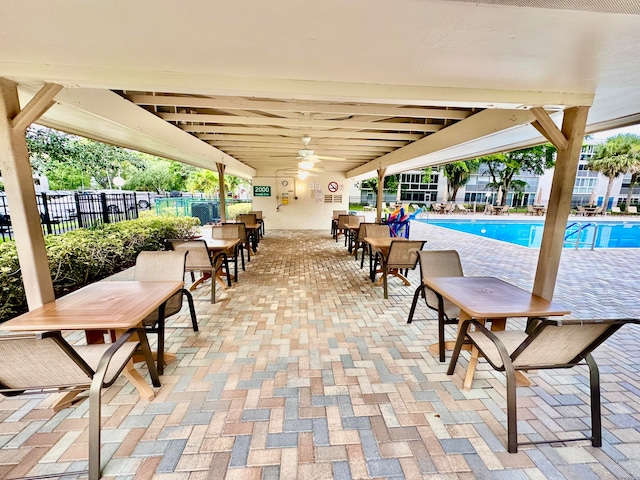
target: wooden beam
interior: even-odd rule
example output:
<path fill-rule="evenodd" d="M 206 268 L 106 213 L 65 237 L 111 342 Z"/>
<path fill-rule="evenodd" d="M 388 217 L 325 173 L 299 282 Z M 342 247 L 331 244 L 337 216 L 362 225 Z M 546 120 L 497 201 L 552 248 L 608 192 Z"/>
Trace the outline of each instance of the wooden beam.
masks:
<path fill-rule="evenodd" d="M 567 148 L 558 150 L 547 213 L 545 222 L 533 289 L 533 293 L 548 300 L 553 298 L 558 269 L 563 248 L 567 221 L 570 212 L 572 195 L 581 151 L 589 107 L 573 107 L 565 111 L 562 128 L 562 134 L 567 140 Z"/>
<path fill-rule="evenodd" d="M 219 179 L 220 201 L 220 217 L 222 222 L 226 222 L 226 197 L 224 179 L 225 165 L 221 163 L 216 163 L 216 167 L 218 172 Z M 213 277 L 212 279 L 211 281 L 215 281 Z M 211 276 L 214 277 L 216 276 L 214 275 Z M 226 273 L 229 274 L 229 272 Z"/>
<path fill-rule="evenodd" d="M 318 113 L 327 114 L 350 115 L 366 115 L 413 118 L 427 118 L 460 120 L 469 116 L 473 112 L 468 109 L 456 109 L 396 106 L 372 104 L 350 104 L 330 103 L 311 101 L 259 101 L 235 97 L 195 97 L 160 95 L 128 95 L 129 100 L 139 105 L 165 106 L 235 110 L 259 110 L 274 112 Z"/>
<path fill-rule="evenodd" d="M 530 123 L 534 120 L 533 114 L 528 110 L 513 109 L 515 110 L 486 109 L 462 121 L 456 123 L 436 133 L 432 134 L 376 159 L 370 164 L 361 166 L 346 173 L 349 178 L 369 173 L 377 169 L 381 165 L 386 167 L 455 146 L 484 137 L 509 128 Z"/>
<path fill-rule="evenodd" d="M 186 132 L 199 133 L 209 133 L 251 135 L 275 135 L 300 138 L 306 133 L 311 134 L 314 139 L 319 138 L 340 138 L 347 139 L 351 138 L 360 139 L 393 140 L 406 141 L 414 141 L 423 138 L 425 134 L 411 133 L 391 133 L 374 131 L 364 132 L 349 130 L 338 131 L 334 130 L 299 129 L 254 127 L 201 125 L 178 125 L 178 127 Z"/>
<path fill-rule="evenodd" d="M 20 112 L 20 108 L 16 84 L 0 77 L 0 166 L 8 202 L 11 207 L 11 218 L 22 278 L 29 309 L 34 309 L 55 299 L 53 287 L 40 219 L 24 130 L 14 128 L 14 121 Z M 32 114 L 28 113 L 23 118 L 30 118 Z"/>
<path fill-rule="evenodd" d="M 386 171 L 386 167 L 381 167 L 377 170 L 378 182 L 377 198 L 376 207 L 376 223 L 380 224 L 382 217 L 382 207 L 384 192 L 384 179 Z"/>
<path fill-rule="evenodd" d="M 15 130 L 21 131 L 25 131 L 27 127 L 40 118 L 49 108 L 55 104 L 53 100 L 59 91 L 63 88 L 61 85 L 46 83 L 17 115 L 12 121 L 12 125 Z"/>
<path fill-rule="evenodd" d="M 330 128 L 366 130 L 383 130 L 415 132 L 436 132 L 442 129 L 444 125 L 434 124 L 399 122 L 373 122 L 342 120 L 316 120 L 304 118 L 298 119 L 293 119 L 258 117 L 249 117 L 222 115 L 166 113 L 157 113 L 159 117 L 167 121 L 199 123 L 211 123 L 229 125 L 266 126 L 305 128 Z"/>
<path fill-rule="evenodd" d="M 545 110 L 540 107 L 534 107 L 530 109 L 536 119 L 536 121 L 531 124 L 559 150 L 563 150 L 567 148 L 568 143 L 567 139 L 558 128 Z"/>
<path fill-rule="evenodd" d="M 234 142 L 251 144 L 254 143 L 261 143 L 293 145 L 297 146 L 300 150 L 303 146 L 300 139 L 296 137 L 284 137 L 272 135 L 244 135 L 212 134 L 207 133 L 205 134 L 195 134 L 199 139 L 213 142 L 214 144 L 226 142 Z M 318 146 L 345 146 L 376 147 L 384 147 L 399 148 L 406 145 L 408 141 L 379 140 L 357 139 L 345 139 L 335 138 L 333 139 L 314 139 L 308 148 L 315 148 Z"/>

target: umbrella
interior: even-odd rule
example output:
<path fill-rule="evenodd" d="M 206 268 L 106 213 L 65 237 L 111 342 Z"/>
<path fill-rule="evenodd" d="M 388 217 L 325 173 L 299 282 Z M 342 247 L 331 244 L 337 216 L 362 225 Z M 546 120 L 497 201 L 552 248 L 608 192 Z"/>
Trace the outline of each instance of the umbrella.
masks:
<path fill-rule="evenodd" d="M 592 190 L 589 201 L 589 205 L 595 205 L 596 197 L 595 189 L 593 190 Z"/>
<path fill-rule="evenodd" d="M 540 187 L 537 192 L 537 195 L 535 200 L 535 204 L 537 205 L 541 205 L 542 203 L 542 198 L 541 200 L 542 194 L 542 190 Z"/>
<path fill-rule="evenodd" d="M 501 188 L 500 186 L 498 191 L 496 205 L 500 206 L 502 203 L 501 204 L 503 196 L 502 186 Z"/>

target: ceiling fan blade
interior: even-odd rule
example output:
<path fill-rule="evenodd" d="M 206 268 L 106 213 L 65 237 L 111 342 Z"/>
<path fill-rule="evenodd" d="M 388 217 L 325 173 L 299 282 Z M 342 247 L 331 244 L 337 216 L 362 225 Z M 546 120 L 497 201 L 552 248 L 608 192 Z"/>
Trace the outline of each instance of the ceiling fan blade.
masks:
<path fill-rule="evenodd" d="M 347 159 L 343 157 L 336 157 L 319 155 L 313 155 L 320 160 L 328 160 L 343 161 Z"/>

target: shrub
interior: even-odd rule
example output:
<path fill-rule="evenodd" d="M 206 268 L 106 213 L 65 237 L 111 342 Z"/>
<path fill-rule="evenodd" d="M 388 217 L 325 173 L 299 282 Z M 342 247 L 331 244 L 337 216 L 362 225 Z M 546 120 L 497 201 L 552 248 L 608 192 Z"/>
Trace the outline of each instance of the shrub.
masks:
<path fill-rule="evenodd" d="M 226 204 L 227 219 L 234 219 L 240 214 L 246 214 L 252 211 L 252 203 L 236 203 L 232 204 Z"/>
<path fill-rule="evenodd" d="M 190 217 L 158 216 L 150 214 L 137 219 L 99 226 L 91 229 L 79 229 L 59 235 L 51 235 L 44 237 L 55 294 L 58 297 L 89 283 L 96 281 L 134 265 L 137 254 L 145 250 L 160 250 L 164 248 L 164 240 L 171 238 L 186 238 L 194 235 L 199 219 Z M 26 298 L 19 265 L 15 242 L 9 241 L 0 245 L 0 322 L 26 311 Z"/>

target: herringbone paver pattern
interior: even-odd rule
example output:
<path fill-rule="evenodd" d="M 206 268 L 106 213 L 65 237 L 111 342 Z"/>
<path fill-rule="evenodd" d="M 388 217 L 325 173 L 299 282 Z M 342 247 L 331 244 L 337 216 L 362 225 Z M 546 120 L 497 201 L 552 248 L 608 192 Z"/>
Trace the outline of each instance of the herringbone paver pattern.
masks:
<path fill-rule="evenodd" d="M 453 479 L 640 478 L 640 328 L 624 328 L 596 353 L 602 380 L 604 447 L 592 448 L 588 442 L 522 447 L 518 454 L 508 454 L 504 446 L 506 416 L 503 377 L 481 363 L 471 392 L 461 390 L 464 358 L 454 377 L 425 348 L 436 341 L 435 315 L 422 305 L 413 324 L 405 324 L 414 288 L 391 279 L 387 301 L 341 244 L 332 240 L 328 231 L 269 231 L 235 286 L 222 294 L 220 303 L 210 305 L 206 284 L 195 293 L 200 332 L 192 332 L 187 310 L 167 321 L 167 349 L 179 358 L 167 367 L 154 401 L 142 402 L 124 378 L 105 391 L 103 413 L 103 456 L 105 477 L 121 480 L 166 479 L 240 479 L 244 480 L 335 479 Z M 87 463 L 87 404 L 53 414 L 48 407 L 54 398 L 45 396 L 36 398 L 6 398 L 0 401 L 0 478 L 70 471 Z M 639 251 L 565 251 L 555 297 L 580 317 L 638 315 L 640 305 L 635 292 Z M 586 369 L 581 367 L 568 371 L 538 372 L 531 388 L 519 388 L 519 428 L 530 440 L 573 436 L 588 429 L 589 415 Z M 530 290 L 537 260 L 537 251 L 478 238 L 414 222 L 411 236 L 429 240 L 425 248 L 457 248 L 467 275 L 494 275 Z M 409 273 L 415 286 L 418 272 Z"/>

